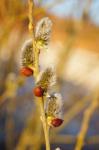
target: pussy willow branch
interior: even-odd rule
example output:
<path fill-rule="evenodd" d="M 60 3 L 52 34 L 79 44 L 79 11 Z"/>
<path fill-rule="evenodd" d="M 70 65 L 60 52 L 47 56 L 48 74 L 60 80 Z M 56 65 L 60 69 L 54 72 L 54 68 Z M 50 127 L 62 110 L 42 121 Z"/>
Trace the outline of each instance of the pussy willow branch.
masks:
<path fill-rule="evenodd" d="M 84 117 L 82 123 L 81 129 L 78 135 L 78 138 L 77 143 L 75 149 L 76 150 L 81 150 L 83 146 L 84 142 L 84 139 L 86 135 L 88 128 L 91 117 L 93 113 L 97 107 L 98 105 L 98 101 L 97 94 L 96 92 L 95 97 L 92 101 L 89 107 L 88 107 L 84 113 Z"/>
<path fill-rule="evenodd" d="M 33 40 L 33 51 L 34 65 L 35 70 L 34 71 L 34 76 L 33 76 L 35 79 L 36 80 L 39 73 L 39 51 L 36 46 L 35 38 L 34 33 L 34 25 L 33 27 L 34 23 L 33 16 L 34 4 L 33 0 L 28 0 L 29 8 L 29 30 Z M 40 107 L 41 111 L 42 122 L 44 131 L 46 146 L 46 150 L 50 150 L 49 135 L 48 127 L 45 114 L 44 110 L 43 99 L 41 98 L 36 98 L 39 105 L 38 106 Z"/>

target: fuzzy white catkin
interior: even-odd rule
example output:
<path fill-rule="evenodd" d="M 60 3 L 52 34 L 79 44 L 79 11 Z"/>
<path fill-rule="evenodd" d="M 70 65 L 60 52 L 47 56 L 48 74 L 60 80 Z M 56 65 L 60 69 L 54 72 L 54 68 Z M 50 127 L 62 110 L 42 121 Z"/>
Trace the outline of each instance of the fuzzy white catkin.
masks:
<path fill-rule="evenodd" d="M 58 117 L 62 119 L 63 117 L 63 102 L 62 97 L 60 93 L 56 93 L 53 95 L 57 98 L 56 105 L 57 103 L 57 108 L 55 112 L 57 118 Z"/>
<path fill-rule="evenodd" d="M 52 27 L 52 21 L 47 17 L 42 18 L 40 21 L 39 20 L 36 26 L 35 33 L 36 42 L 37 41 L 42 41 L 43 45 L 42 49 L 43 48 L 47 48 L 46 47 L 48 44 L 50 37 L 50 35 Z"/>
<path fill-rule="evenodd" d="M 42 18 L 39 22 L 38 22 L 36 26 L 35 35 L 36 37 L 43 36 L 46 34 L 47 34 L 48 36 L 51 31 L 52 25 L 52 21 L 47 17 Z M 47 38 L 47 37 L 46 36 L 46 38 Z"/>
<path fill-rule="evenodd" d="M 58 147 L 54 150 L 59 150 L 63 150 Z"/>
<path fill-rule="evenodd" d="M 32 39 L 27 39 L 29 40 L 26 40 L 21 49 L 20 58 L 20 66 L 24 66 L 33 65 L 33 52 L 32 43 Z"/>
<path fill-rule="evenodd" d="M 47 68 L 39 74 L 39 75 L 37 79 L 37 83 L 36 81 L 37 85 L 38 85 L 45 89 L 49 88 L 55 85 L 56 83 L 56 77 L 55 70 L 51 67 L 49 67 Z"/>
<path fill-rule="evenodd" d="M 57 97 L 57 103 L 60 107 L 60 109 L 63 105 L 62 97 L 60 93 L 55 93 L 54 96 Z"/>
<path fill-rule="evenodd" d="M 62 119 L 63 117 L 63 102 L 62 97 L 60 93 L 55 93 L 53 94 L 48 96 L 47 99 L 45 108 L 46 112 L 47 115 L 50 116 L 55 116 L 57 119 L 57 117 Z"/>

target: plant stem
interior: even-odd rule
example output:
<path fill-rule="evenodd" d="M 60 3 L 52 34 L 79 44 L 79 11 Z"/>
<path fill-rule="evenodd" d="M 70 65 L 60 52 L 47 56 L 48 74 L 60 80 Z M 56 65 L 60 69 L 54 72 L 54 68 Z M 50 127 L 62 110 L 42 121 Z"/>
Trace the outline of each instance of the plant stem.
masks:
<path fill-rule="evenodd" d="M 75 149 L 76 150 L 81 150 L 84 144 L 84 139 L 86 135 L 88 128 L 91 117 L 95 110 L 98 106 L 98 98 L 96 94 L 95 93 L 95 97 L 92 101 L 90 105 L 86 110 L 84 113 L 84 117 L 82 123 L 81 129 L 78 135 L 78 138 L 77 143 Z"/>
<path fill-rule="evenodd" d="M 34 68 L 35 68 L 33 77 L 35 78 L 35 82 L 36 81 L 40 71 L 39 70 L 39 51 L 36 46 L 35 38 L 34 29 L 34 25 L 33 27 L 34 21 L 33 16 L 34 4 L 33 0 L 28 0 L 29 8 L 29 30 L 32 37 L 33 43 L 33 52 L 34 64 Z M 38 100 L 36 100 L 38 103 L 37 107 L 38 106 L 39 106 L 41 111 L 40 113 L 41 113 L 42 122 L 45 138 L 46 146 L 46 150 L 50 150 L 49 135 L 49 129 L 46 118 L 44 109 L 43 98 L 35 98 Z"/>
<path fill-rule="evenodd" d="M 44 132 L 45 136 L 46 148 L 46 150 L 50 150 L 49 136 L 49 125 L 48 127 L 47 122 L 44 109 L 43 102 L 44 101 L 43 98 L 40 98 L 40 104 L 41 114 L 41 118 Z"/>

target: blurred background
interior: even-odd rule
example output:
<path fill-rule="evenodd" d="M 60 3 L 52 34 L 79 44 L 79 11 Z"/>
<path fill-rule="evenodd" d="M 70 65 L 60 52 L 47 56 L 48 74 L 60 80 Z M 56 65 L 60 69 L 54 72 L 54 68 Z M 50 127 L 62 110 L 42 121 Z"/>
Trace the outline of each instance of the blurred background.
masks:
<path fill-rule="evenodd" d="M 56 129 L 52 129 L 50 137 L 51 145 L 52 150 L 59 146 L 63 150 L 76 150 L 77 140 L 80 134 L 84 137 L 82 150 L 99 150 L 99 101 L 98 97 L 99 79 L 99 15 L 99 0 L 35 0 L 36 5 L 34 10 L 35 24 L 41 17 L 47 16 L 52 19 L 53 25 L 52 30 L 51 39 L 48 50 L 41 53 L 40 58 L 40 67 L 43 68 L 55 64 L 58 78 L 58 84 L 57 91 L 61 91 L 64 103 L 64 122 L 62 126 Z M 32 90 L 34 82 L 32 77 L 28 78 L 24 78 L 20 75 L 19 70 L 19 61 L 20 51 L 23 44 L 26 40 L 30 38 L 28 27 L 29 20 L 28 19 L 28 0 L 0 0 L 0 150 L 37 150 L 44 149 L 44 138 L 42 129 L 33 99 L 33 95 Z"/>

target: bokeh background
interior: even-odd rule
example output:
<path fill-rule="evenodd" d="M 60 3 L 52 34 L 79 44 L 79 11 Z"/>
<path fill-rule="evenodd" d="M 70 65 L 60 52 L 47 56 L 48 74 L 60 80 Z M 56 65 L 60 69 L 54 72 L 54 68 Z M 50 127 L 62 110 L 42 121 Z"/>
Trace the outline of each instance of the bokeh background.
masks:
<path fill-rule="evenodd" d="M 99 14 L 99 0 L 35 0 L 35 7 L 34 12 L 35 24 L 41 17 L 47 16 L 53 21 L 53 25 L 52 29 L 51 40 L 47 51 L 42 51 L 40 58 L 40 66 L 43 70 L 47 66 L 55 64 L 58 78 L 58 83 L 57 90 L 61 92 L 63 97 L 64 105 L 64 122 L 62 126 L 56 129 L 52 129 L 50 137 L 51 147 L 53 150 L 57 147 L 59 147 L 63 150 L 75 150 L 79 133 L 81 133 L 83 124 L 84 125 L 86 132 L 84 136 L 83 150 L 99 150 L 99 102 L 98 98 L 99 88 Z M 19 57 L 21 48 L 23 44 L 26 40 L 30 38 L 28 27 L 29 20 L 28 19 L 28 0 L 0 0 L 0 150 L 37 150 L 44 149 L 44 138 L 43 133 L 39 119 L 36 109 L 32 91 L 34 84 L 33 77 L 25 78 L 21 76 L 19 72 L 20 68 L 19 64 L 20 60 Z M 89 117 L 89 121 L 87 123 L 87 117 L 89 108 L 94 105 L 97 100 L 94 110 L 91 110 Z"/>

